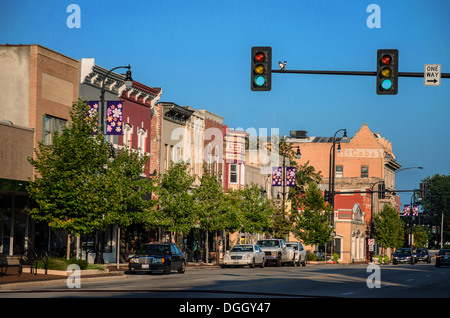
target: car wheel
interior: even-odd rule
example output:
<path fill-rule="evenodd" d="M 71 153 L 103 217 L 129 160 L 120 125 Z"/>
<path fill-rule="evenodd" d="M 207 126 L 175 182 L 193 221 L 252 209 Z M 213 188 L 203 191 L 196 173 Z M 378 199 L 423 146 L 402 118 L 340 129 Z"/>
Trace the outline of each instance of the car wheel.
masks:
<path fill-rule="evenodd" d="M 249 264 L 249 268 L 254 268 L 255 266 L 255 258 L 253 258 L 252 263 Z"/>
<path fill-rule="evenodd" d="M 262 268 L 266 267 L 265 266 L 265 260 L 264 257 L 260 266 Z"/>
<path fill-rule="evenodd" d="M 303 268 L 305 265 L 306 267 L 306 256 L 304 260 L 302 263 Z"/>
<path fill-rule="evenodd" d="M 171 269 L 169 265 L 168 268 L 167 266 L 164 270 L 164 274 L 166 275 L 169 275 L 171 271 Z"/>
<path fill-rule="evenodd" d="M 282 266 L 282 262 L 281 257 L 280 255 L 277 259 L 276 264 L 277 267 L 281 267 Z"/>
<path fill-rule="evenodd" d="M 180 269 L 178 269 L 178 272 L 181 273 L 185 273 L 185 266 L 186 268 L 185 262 L 182 262 Z"/>

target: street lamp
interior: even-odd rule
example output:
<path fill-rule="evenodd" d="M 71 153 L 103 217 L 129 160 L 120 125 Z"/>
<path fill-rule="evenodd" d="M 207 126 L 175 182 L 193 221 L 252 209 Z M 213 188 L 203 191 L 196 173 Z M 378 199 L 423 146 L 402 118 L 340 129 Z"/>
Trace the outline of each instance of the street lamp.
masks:
<path fill-rule="evenodd" d="M 282 193 L 283 199 L 283 212 L 284 210 L 284 202 L 286 193 L 285 191 L 285 187 L 286 179 L 285 181 L 286 176 L 285 161 L 287 153 L 296 147 L 288 146 L 281 152 L 281 154 L 283 157 L 282 171 L 283 175 L 283 180 L 282 178 L 283 185 L 283 189 Z M 301 158 L 300 146 L 296 146 L 297 149 L 296 154 L 296 158 L 299 159 Z M 277 198 L 279 198 L 279 194 L 278 192 Z"/>
<path fill-rule="evenodd" d="M 346 129 L 341 129 L 337 131 L 336 131 L 333 138 L 333 143 L 331 149 L 330 147 L 330 152 L 329 173 L 329 188 L 330 202 L 333 208 L 332 219 L 333 222 L 334 220 L 334 197 L 335 193 L 334 189 L 335 183 L 335 163 L 336 141 L 336 136 L 339 132 L 343 131 L 343 137 L 341 138 L 347 138 L 347 134 Z M 340 142 L 338 142 L 338 153 L 341 151 Z"/>
<path fill-rule="evenodd" d="M 126 72 L 125 79 L 125 86 L 127 90 L 131 88 L 133 83 L 133 80 L 131 76 L 131 66 L 129 65 L 127 66 L 119 66 L 112 69 L 108 71 L 103 79 L 101 87 L 101 94 L 100 98 L 101 102 L 100 117 L 100 123 L 102 132 L 105 133 L 104 129 L 105 115 L 104 102 L 105 88 L 104 86 L 109 74 L 113 71 L 120 68 L 126 68 L 129 70 Z"/>
<path fill-rule="evenodd" d="M 105 128 L 105 114 L 106 114 L 104 102 L 105 103 L 104 97 L 105 95 L 105 84 L 106 80 L 111 72 L 117 69 L 122 68 L 127 68 L 128 70 L 125 76 L 125 86 L 127 90 L 131 88 L 133 83 L 133 80 L 131 76 L 131 66 L 130 65 L 126 66 L 119 66 L 112 69 L 108 71 L 102 81 L 101 88 L 100 105 L 100 128 L 104 135 L 106 135 Z M 104 264 L 103 255 L 103 247 L 97 246 L 96 249 L 96 255 L 94 263 L 99 264 L 97 263 Z M 110 144 L 111 158 L 113 155 L 113 148 Z M 120 250 L 118 248 L 117 259 L 117 263 L 119 259 L 118 255 Z M 117 236 L 119 238 L 119 231 Z"/>
<path fill-rule="evenodd" d="M 395 171 L 395 173 L 399 173 L 398 172 L 410 169 L 421 169 L 422 171 L 423 167 L 421 166 L 417 166 L 419 167 L 409 167 L 400 169 Z"/>

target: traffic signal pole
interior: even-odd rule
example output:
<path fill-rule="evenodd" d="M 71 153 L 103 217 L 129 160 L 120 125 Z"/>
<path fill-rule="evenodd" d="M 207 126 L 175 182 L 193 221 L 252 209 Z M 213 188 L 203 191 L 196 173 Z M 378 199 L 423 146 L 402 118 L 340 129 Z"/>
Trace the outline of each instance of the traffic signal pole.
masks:
<path fill-rule="evenodd" d="M 342 75 L 365 76 L 376 76 L 378 72 L 362 71 L 332 71 L 326 70 L 322 71 L 318 70 L 276 70 L 272 69 L 272 73 L 280 73 L 303 74 L 307 74 L 330 75 Z M 424 77 L 424 73 L 418 72 L 399 72 L 398 75 L 400 77 Z M 441 78 L 450 78 L 450 73 L 441 73 Z"/>

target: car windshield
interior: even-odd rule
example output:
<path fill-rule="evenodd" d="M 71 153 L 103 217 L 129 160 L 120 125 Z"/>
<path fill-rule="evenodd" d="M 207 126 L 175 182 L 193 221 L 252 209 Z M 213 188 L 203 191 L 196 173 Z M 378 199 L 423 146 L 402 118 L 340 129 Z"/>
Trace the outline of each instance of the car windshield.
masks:
<path fill-rule="evenodd" d="M 411 253 L 409 249 L 397 249 L 395 252 L 395 254 L 409 254 L 407 255 L 411 254 Z"/>
<path fill-rule="evenodd" d="M 287 248 L 288 247 L 292 247 L 294 250 L 298 250 L 298 245 L 294 243 L 286 243 Z"/>
<path fill-rule="evenodd" d="M 279 247 L 280 245 L 279 241 L 277 240 L 261 240 L 256 244 L 262 247 Z"/>
<path fill-rule="evenodd" d="M 151 244 L 144 246 L 143 253 L 143 254 L 160 255 L 166 255 L 170 254 L 170 247 L 169 245 L 157 244 Z"/>
<path fill-rule="evenodd" d="M 238 246 L 234 246 L 231 250 L 231 252 L 252 252 L 253 250 L 253 249 L 252 245 L 240 245 Z"/>
<path fill-rule="evenodd" d="M 416 254 L 426 254 L 427 252 L 427 250 L 425 249 L 418 249 L 416 252 Z"/>
<path fill-rule="evenodd" d="M 447 250 L 441 250 L 439 251 L 439 255 L 450 255 L 450 250 L 446 249 Z"/>

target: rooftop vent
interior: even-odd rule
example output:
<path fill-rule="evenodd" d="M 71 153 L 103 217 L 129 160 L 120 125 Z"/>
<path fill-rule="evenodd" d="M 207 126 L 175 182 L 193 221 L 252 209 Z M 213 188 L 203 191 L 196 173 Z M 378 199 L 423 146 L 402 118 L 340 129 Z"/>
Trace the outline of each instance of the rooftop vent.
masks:
<path fill-rule="evenodd" d="M 297 130 L 295 131 L 290 131 L 290 137 L 293 138 L 307 138 L 307 131 L 301 130 Z"/>

